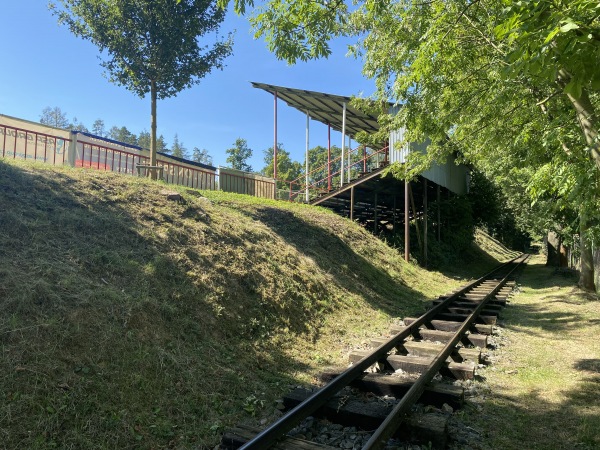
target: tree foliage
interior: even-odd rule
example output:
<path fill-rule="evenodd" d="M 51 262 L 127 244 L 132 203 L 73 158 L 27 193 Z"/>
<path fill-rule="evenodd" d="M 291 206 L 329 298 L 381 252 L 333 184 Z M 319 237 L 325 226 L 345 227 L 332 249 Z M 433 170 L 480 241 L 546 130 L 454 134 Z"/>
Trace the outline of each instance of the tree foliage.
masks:
<path fill-rule="evenodd" d="M 105 122 L 101 119 L 96 119 L 93 124 L 92 127 L 92 133 L 98 136 L 102 137 L 106 137 Z"/>
<path fill-rule="evenodd" d="M 67 117 L 67 114 L 58 107 L 45 107 L 40 116 L 40 123 L 48 125 L 59 128 L 69 128 L 70 123 Z"/>
<path fill-rule="evenodd" d="M 405 127 L 408 142 L 431 141 L 426 155 L 412 154 L 407 175 L 414 176 L 435 161 L 442 162 L 450 155 L 460 154 L 462 159 L 472 163 L 504 190 L 514 211 L 524 211 L 529 217 L 516 218 L 517 223 L 538 227 L 554 222 L 557 229 L 573 230 L 573 223 L 566 223 L 575 211 L 582 242 L 582 285 L 592 288 L 590 255 L 583 250 L 600 241 L 599 166 L 597 105 L 600 95 L 600 67 L 597 63 L 600 50 L 600 6 L 589 0 L 524 0 L 517 2 L 502 0 L 389 1 L 385 0 L 366 0 L 354 2 L 350 8 L 344 2 L 270 0 L 258 9 L 253 18 L 256 33 L 265 37 L 277 56 L 291 63 L 311 57 L 326 56 L 330 51 L 327 42 L 340 35 L 354 38 L 351 53 L 363 59 L 363 73 L 377 82 L 376 100 L 394 100 L 399 106 L 399 114 L 384 120 L 389 129 Z M 538 220 L 530 216 L 549 213 L 549 220 Z M 235 8 L 242 12 L 246 1 L 236 0 Z"/>
<path fill-rule="evenodd" d="M 138 145 L 138 140 L 135 134 L 133 133 L 124 126 L 120 127 L 114 126 L 109 129 L 108 133 L 108 137 L 111 139 L 128 144 L 134 145 Z"/>
<path fill-rule="evenodd" d="M 139 134 L 137 140 L 137 145 L 145 149 L 150 149 L 151 137 L 150 133 L 146 130 L 142 130 Z M 157 137 L 156 142 L 157 152 L 169 154 L 171 153 L 171 149 L 169 149 L 167 144 L 163 135 L 162 134 Z"/>
<path fill-rule="evenodd" d="M 225 161 L 234 169 L 250 172 L 252 171 L 252 167 L 248 164 L 247 160 L 252 156 L 252 149 L 249 148 L 246 139 L 238 138 L 233 145 L 235 145 L 225 151 L 229 155 Z"/>
<path fill-rule="evenodd" d="M 93 42 L 106 57 L 102 64 L 109 76 L 110 81 L 123 86 L 142 98 L 151 94 L 151 165 L 156 165 L 156 101 L 176 95 L 180 91 L 197 83 L 214 68 L 223 68 L 223 61 L 232 51 L 232 39 L 218 39 L 214 44 L 207 44 L 206 34 L 217 33 L 226 12 L 210 0 L 60 0 L 60 6 L 51 3 L 50 8 L 59 17 L 59 22 L 67 25 L 73 34 Z"/>
<path fill-rule="evenodd" d="M 192 154 L 192 160 L 196 162 L 204 164 L 211 165 L 213 164 L 213 159 L 206 149 L 199 149 L 198 147 L 194 147 Z"/>
<path fill-rule="evenodd" d="M 182 158 L 188 158 L 187 151 L 182 142 L 180 142 L 177 134 L 175 134 L 171 150 L 171 155 L 175 157 Z"/>
<path fill-rule="evenodd" d="M 303 167 L 301 163 L 292 160 L 289 152 L 285 150 L 283 143 L 278 143 L 277 148 L 277 176 L 278 180 L 287 181 L 292 181 L 297 179 L 302 172 Z M 261 171 L 262 174 L 268 177 L 273 177 L 274 173 L 274 154 L 273 147 L 264 150 L 264 160 L 265 166 Z"/>

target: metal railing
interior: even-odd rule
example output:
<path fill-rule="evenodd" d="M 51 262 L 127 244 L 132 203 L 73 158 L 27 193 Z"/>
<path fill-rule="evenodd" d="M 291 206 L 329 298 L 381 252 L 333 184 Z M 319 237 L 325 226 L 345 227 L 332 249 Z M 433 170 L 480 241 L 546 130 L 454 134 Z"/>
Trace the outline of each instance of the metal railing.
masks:
<path fill-rule="evenodd" d="M 168 183 L 208 190 L 219 190 L 293 202 L 308 202 L 321 194 L 331 192 L 340 187 L 343 178 L 344 184 L 370 171 L 377 169 L 388 162 L 388 147 L 374 151 L 363 145 L 347 151 L 343 158 L 338 156 L 291 181 L 271 178 L 225 168 L 219 170 L 194 166 L 178 159 L 170 159 L 160 154 L 156 164 L 162 168 L 163 180 Z M 32 159 L 39 162 L 108 171 L 131 175 L 146 175 L 145 171 L 137 171 L 138 166 L 148 166 L 150 158 L 145 155 L 148 151 L 136 146 L 117 142 L 87 133 L 71 132 L 13 118 L 9 118 L 8 123 L 21 123 L 31 127 L 31 129 L 10 125 L 0 124 L 1 156 L 7 158 Z M 43 131 L 56 130 L 56 136 Z M 62 132 L 70 137 L 59 136 Z"/>
<path fill-rule="evenodd" d="M 366 146 L 360 146 L 353 149 L 349 149 L 348 154 L 343 156 L 351 163 L 342 164 L 341 155 L 312 170 L 308 174 L 308 185 L 306 182 L 306 173 L 291 181 L 277 180 L 286 184 L 289 188 L 287 199 L 290 201 L 306 201 L 307 193 L 309 201 L 317 197 L 322 194 L 331 192 L 342 186 L 341 179 L 343 174 L 344 185 L 365 174 L 389 164 L 389 147 L 384 147 L 378 150 L 372 151 L 368 151 Z"/>
<path fill-rule="evenodd" d="M 50 163 L 54 165 L 59 164 L 64 164 L 67 147 L 71 140 L 59 136 L 55 136 L 40 132 L 6 125 L 0 125 L 0 133 L 2 136 L 2 157 L 9 157 L 23 159 L 32 159 L 39 162 Z"/>

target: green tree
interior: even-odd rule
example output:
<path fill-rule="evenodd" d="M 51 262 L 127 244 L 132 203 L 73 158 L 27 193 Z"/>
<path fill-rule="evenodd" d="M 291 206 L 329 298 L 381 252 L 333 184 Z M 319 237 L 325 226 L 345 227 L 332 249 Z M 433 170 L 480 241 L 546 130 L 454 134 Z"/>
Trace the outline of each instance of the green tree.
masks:
<path fill-rule="evenodd" d="M 233 51 L 231 38 L 218 40 L 211 46 L 199 39 L 210 33 L 217 33 L 226 11 L 209 0 L 60 0 L 60 5 L 50 4 L 51 11 L 58 16 L 60 23 L 66 24 L 75 35 L 93 42 L 107 58 L 101 65 L 108 71 L 111 81 L 123 86 L 142 98 L 149 94 L 151 99 L 151 126 L 150 165 L 156 165 L 157 140 L 156 135 L 156 100 L 170 97 L 198 82 L 214 68 L 223 68 L 223 60 Z"/>
<path fill-rule="evenodd" d="M 145 149 L 150 149 L 151 143 L 151 137 L 150 133 L 146 130 L 142 130 L 138 136 L 138 145 Z M 156 146 L 158 152 L 170 154 L 171 150 L 167 146 L 166 142 L 162 134 L 157 137 Z"/>
<path fill-rule="evenodd" d="M 284 145 L 282 143 L 278 143 L 277 166 L 278 189 L 289 189 L 289 183 L 284 183 L 286 182 L 293 181 L 299 178 L 303 171 L 303 165 L 299 162 L 292 160 L 289 152 L 284 149 Z M 274 156 L 273 147 L 264 150 L 264 160 L 265 166 L 261 171 L 262 174 L 268 177 L 273 177 L 274 173 Z M 296 185 L 292 186 L 292 189 L 297 190 L 304 184 L 304 179 L 300 179 Z"/>
<path fill-rule="evenodd" d="M 192 154 L 192 160 L 196 162 L 204 164 L 211 165 L 213 164 L 213 159 L 206 149 L 199 149 L 198 147 L 194 147 Z"/>
<path fill-rule="evenodd" d="M 108 136 L 111 139 L 124 143 L 134 145 L 138 145 L 137 136 L 133 133 L 128 130 L 125 126 L 119 127 L 114 126 L 109 129 Z"/>
<path fill-rule="evenodd" d="M 171 155 L 175 157 L 182 158 L 187 158 L 187 149 L 184 147 L 182 142 L 180 142 L 177 134 L 175 134 L 171 150 Z"/>
<path fill-rule="evenodd" d="M 252 149 L 249 148 L 245 139 L 239 138 L 235 142 L 233 147 L 226 150 L 226 152 L 229 156 L 227 157 L 226 162 L 234 169 L 250 172 L 252 171 L 252 167 L 246 162 L 252 155 Z"/>
<path fill-rule="evenodd" d="M 101 119 L 96 119 L 93 124 L 92 127 L 92 133 L 98 136 L 102 137 L 106 137 L 105 122 Z"/>
<path fill-rule="evenodd" d="M 44 108 L 40 117 L 40 123 L 48 125 L 59 128 L 68 128 L 70 123 L 65 112 L 64 112 L 58 107 L 48 107 Z"/>
<path fill-rule="evenodd" d="M 370 0 L 355 2 L 351 9 L 341 2 L 272 0 L 266 3 L 251 20 L 257 36 L 263 36 L 277 56 L 290 62 L 329 55 L 329 40 L 342 35 L 356 39 L 351 51 L 364 59 L 363 73 L 376 81 L 378 99 L 398 102 L 400 111 L 392 118 L 383 118 L 384 131 L 404 127 L 407 142 L 431 141 L 426 155 L 412 154 L 408 165 L 391 169 L 401 176 L 414 176 L 435 161 L 442 162 L 450 155 L 458 153 L 495 181 L 508 194 L 523 191 L 511 200 L 513 211 L 522 210 L 531 217 L 516 218 L 517 223 L 540 226 L 548 220 L 536 220 L 530 216 L 542 212 L 561 229 L 568 229 L 568 211 L 577 211 L 582 253 L 581 286 L 593 288 L 592 240 L 600 240 L 600 196 L 597 104 L 600 97 L 600 67 L 596 64 L 600 51 L 600 22 L 596 3 L 585 0 L 529 0 L 517 2 L 506 0 L 479 1 L 449 0 L 438 2 L 403 0 L 398 1 Z M 237 0 L 234 7 L 241 13 L 250 2 Z M 534 207 L 520 208 L 526 202 Z"/>
<path fill-rule="evenodd" d="M 88 132 L 89 131 L 87 128 L 83 123 L 79 122 L 77 118 L 75 117 L 74 117 L 72 122 L 69 124 L 69 128 L 72 130 Z"/>
<path fill-rule="evenodd" d="M 341 166 L 339 158 L 341 155 L 341 148 L 334 145 L 331 148 L 331 154 L 330 158 L 331 162 L 329 162 L 329 152 L 328 148 L 321 146 L 317 146 L 309 150 L 309 183 L 320 189 L 327 189 L 330 183 L 333 188 L 339 186 L 339 171 Z M 331 183 L 328 182 L 328 178 L 331 173 Z"/>

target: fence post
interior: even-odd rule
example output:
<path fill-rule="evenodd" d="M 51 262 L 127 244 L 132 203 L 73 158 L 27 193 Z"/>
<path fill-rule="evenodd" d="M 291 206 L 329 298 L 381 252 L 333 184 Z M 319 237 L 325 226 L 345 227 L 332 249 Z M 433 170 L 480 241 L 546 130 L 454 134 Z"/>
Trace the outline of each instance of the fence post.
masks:
<path fill-rule="evenodd" d="M 75 167 L 76 163 L 77 145 L 77 137 L 78 133 L 75 131 L 70 131 L 70 142 L 68 148 L 67 159 L 68 163 L 71 167 Z"/>

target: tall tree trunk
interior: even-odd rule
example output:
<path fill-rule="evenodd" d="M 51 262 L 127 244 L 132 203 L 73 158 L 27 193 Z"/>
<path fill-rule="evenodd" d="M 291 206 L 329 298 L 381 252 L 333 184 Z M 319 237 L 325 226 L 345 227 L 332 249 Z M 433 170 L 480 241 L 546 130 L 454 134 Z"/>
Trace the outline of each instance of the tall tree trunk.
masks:
<path fill-rule="evenodd" d="M 152 80 L 151 83 L 151 132 L 150 155 L 150 165 L 154 167 L 157 165 L 157 118 L 156 120 L 157 112 L 157 98 L 156 81 Z M 157 171 L 154 169 L 150 169 L 149 172 L 152 180 L 157 180 Z"/>
<path fill-rule="evenodd" d="M 590 100 L 587 90 L 583 87 L 581 95 L 578 99 L 573 94 L 567 93 L 568 98 L 576 112 L 577 118 L 587 143 L 590 148 L 590 157 L 598 169 L 600 169 L 600 155 L 599 144 L 597 140 L 598 136 L 598 126 L 596 112 Z M 563 88 L 571 78 L 570 74 L 564 69 L 560 69 L 559 73 L 560 81 L 559 83 Z"/>
<path fill-rule="evenodd" d="M 588 224 L 587 219 L 583 213 L 580 217 L 580 235 L 581 257 L 581 268 L 579 284 L 582 288 L 595 291 L 594 275 L 594 262 L 590 239 L 588 239 Z"/>
<path fill-rule="evenodd" d="M 587 90 L 583 87 L 581 96 L 577 98 L 570 93 L 566 93 L 568 98 L 575 110 L 580 126 L 590 150 L 590 157 L 597 168 L 600 169 L 600 151 L 598 145 L 598 121 L 595 110 L 590 100 Z M 594 262 L 592 248 L 592 244 L 588 236 L 588 230 L 589 226 L 586 214 L 581 207 L 580 216 L 580 240 L 581 262 L 581 270 L 579 283 L 581 287 L 586 289 L 595 290 L 594 277 Z M 559 83 L 563 88 L 571 79 L 571 75 L 564 69 L 559 69 L 558 73 L 559 79 Z"/>

